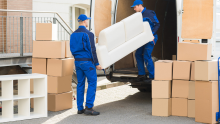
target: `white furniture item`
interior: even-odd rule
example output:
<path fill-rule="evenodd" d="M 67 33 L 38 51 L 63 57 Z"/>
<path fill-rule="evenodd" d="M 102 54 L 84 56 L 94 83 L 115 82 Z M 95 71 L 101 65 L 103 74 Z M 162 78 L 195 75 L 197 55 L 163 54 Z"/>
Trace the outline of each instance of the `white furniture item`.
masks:
<path fill-rule="evenodd" d="M 1 95 L 0 100 L 2 103 L 2 114 L 0 117 L 0 122 L 18 121 L 19 120 L 31 119 L 36 118 L 47 117 L 47 75 L 37 74 L 21 74 L 19 75 L 10 75 L 0 76 L 1 85 L 2 91 L 2 97 Z M 18 95 L 13 95 L 13 80 L 18 80 Z M 14 100 L 18 100 L 18 114 L 14 114 L 14 108 L 13 104 Z M 30 99 L 34 97 L 34 112 L 30 112 Z M 33 79 L 33 86 L 34 92 L 32 95 L 30 92 L 30 79 Z"/>
<path fill-rule="evenodd" d="M 101 31 L 99 35 L 99 41 L 97 47 L 96 45 L 97 56 L 100 64 L 104 69 L 108 67 L 124 57 L 129 54 L 133 52 L 140 47 L 147 43 L 151 41 L 153 41 L 154 37 L 151 30 L 150 26 L 148 22 L 143 22 L 142 13 L 138 12 L 109 27 Z"/>

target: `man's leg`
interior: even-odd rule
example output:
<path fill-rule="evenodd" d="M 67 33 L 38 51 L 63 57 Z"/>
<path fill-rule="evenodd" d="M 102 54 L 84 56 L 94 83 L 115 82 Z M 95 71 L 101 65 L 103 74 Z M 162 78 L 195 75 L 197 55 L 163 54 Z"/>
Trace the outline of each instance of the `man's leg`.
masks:
<path fill-rule="evenodd" d="M 154 65 L 151 54 L 152 54 L 153 48 L 154 48 L 154 44 L 151 42 L 149 42 L 149 43 L 145 45 L 144 53 L 144 57 L 145 63 L 149 72 L 149 78 L 154 79 Z"/>
<path fill-rule="evenodd" d="M 77 107 L 79 111 L 83 110 L 84 109 L 83 105 L 84 101 L 85 84 L 85 75 L 83 71 L 80 67 L 80 62 L 76 62 L 78 61 L 75 62 L 76 64 L 75 63 L 76 67 L 76 71 L 78 83 L 77 86 Z"/>
<path fill-rule="evenodd" d="M 138 75 L 146 75 L 144 64 L 143 51 L 144 53 L 144 46 L 143 46 L 138 49 L 137 50 L 135 54 L 136 59 L 138 68 Z"/>

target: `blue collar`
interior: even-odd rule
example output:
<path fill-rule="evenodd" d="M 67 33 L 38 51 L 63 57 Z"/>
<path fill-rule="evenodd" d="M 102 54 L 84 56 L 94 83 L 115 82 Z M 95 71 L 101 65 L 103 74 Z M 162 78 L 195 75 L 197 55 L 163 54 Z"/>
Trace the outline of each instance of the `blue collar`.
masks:
<path fill-rule="evenodd" d="M 84 26 L 79 26 L 79 28 L 87 28 Z"/>
<path fill-rule="evenodd" d="M 145 12 L 146 8 L 147 7 L 145 7 L 142 12 L 143 14 Z"/>

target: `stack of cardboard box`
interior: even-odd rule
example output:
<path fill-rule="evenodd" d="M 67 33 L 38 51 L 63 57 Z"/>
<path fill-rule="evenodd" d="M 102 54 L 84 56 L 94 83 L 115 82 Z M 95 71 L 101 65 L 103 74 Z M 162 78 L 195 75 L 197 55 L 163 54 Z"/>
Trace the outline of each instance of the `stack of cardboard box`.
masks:
<path fill-rule="evenodd" d="M 32 73 L 48 74 L 48 110 L 51 111 L 58 111 L 66 109 L 72 108 L 72 90 L 71 86 L 72 82 L 72 77 L 74 65 L 74 59 L 73 59 L 71 54 L 69 45 L 69 41 L 55 41 L 53 40 L 57 38 L 56 31 L 56 26 L 53 25 L 55 24 L 49 23 L 37 23 L 36 26 L 36 41 L 33 41 L 33 50 L 32 69 Z"/>
<path fill-rule="evenodd" d="M 171 114 L 171 107 L 172 109 L 171 102 L 172 102 L 171 95 L 171 86 L 172 74 L 172 70 L 173 66 L 172 65 L 173 61 L 165 60 L 163 61 L 157 61 L 155 64 L 155 79 L 156 80 L 152 81 L 152 115 L 155 116 L 170 116 Z"/>

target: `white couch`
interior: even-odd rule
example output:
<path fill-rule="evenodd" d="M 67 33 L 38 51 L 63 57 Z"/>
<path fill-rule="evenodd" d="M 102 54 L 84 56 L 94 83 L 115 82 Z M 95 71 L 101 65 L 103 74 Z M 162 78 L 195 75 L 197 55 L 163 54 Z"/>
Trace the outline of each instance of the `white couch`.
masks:
<path fill-rule="evenodd" d="M 142 14 L 140 13 L 136 13 L 115 24 L 101 31 L 99 35 L 99 41 L 97 47 L 96 45 L 97 56 L 100 64 L 104 69 L 108 67 L 116 62 L 145 44 L 153 40 L 154 38 L 150 26 L 148 22 L 143 22 Z"/>

